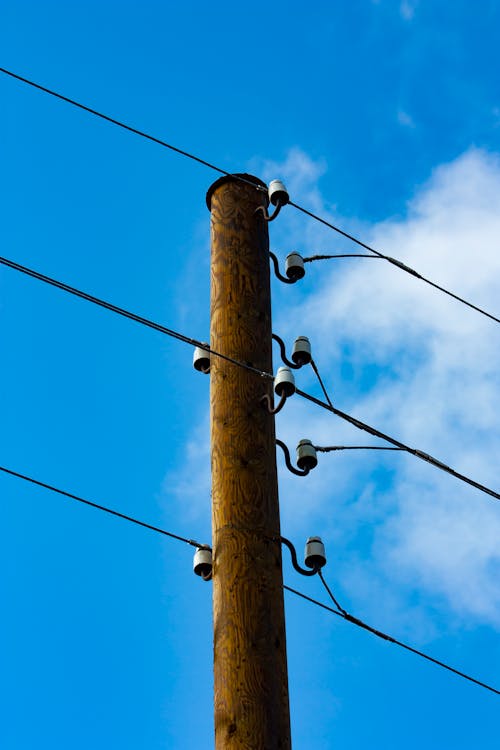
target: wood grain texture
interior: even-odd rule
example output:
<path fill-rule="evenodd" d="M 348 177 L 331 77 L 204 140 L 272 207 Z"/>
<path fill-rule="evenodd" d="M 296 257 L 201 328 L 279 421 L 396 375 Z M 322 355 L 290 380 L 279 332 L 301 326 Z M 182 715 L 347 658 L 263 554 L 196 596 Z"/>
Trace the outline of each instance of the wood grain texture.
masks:
<path fill-rule="evenodd" d="M 215 750 L 287 750 L 291 747 L 283 595 L 280 545 L 268 539 L 280 533 L 276 467 L 274 418 L 259 403 L 261 396 L 272 391 L 272 382 L 213 356 L 211 363 L 212 515 L 214 565 L 213 578 L 215 733 Z M 266 202 L 266 194 L 230 178 L 221 178 L 209 192 L 211 212 L 211 346 L 218 351 L 265 371 L 272 372 L 272 351 L 268 227 L 260 212 L 255 216 L 255 209 Z"/>

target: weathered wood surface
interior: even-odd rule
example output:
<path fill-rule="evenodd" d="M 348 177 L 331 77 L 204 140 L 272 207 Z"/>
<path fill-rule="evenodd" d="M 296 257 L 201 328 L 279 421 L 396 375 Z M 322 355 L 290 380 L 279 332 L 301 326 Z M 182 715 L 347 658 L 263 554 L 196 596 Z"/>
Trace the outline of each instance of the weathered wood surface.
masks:
<path fill-rule="evenodd" d="M 215 725 L 215 750 L 287 750 L 291 748 L 280 544 L 268 540 L 280 533 L 277 487 L 274 418 L 259 403 L 261 396 L 272 391 L 272 382 L 216 357 L 211 358 L 212 518 L 214 564 L 213 581 Z M 229 178 L 223 178 L 213 185 L 208 198 L 211 209 L 211 348 L 265 371 L 272 372 L 272 350 L 268 227 L 260 212 L 255 216 L 255 208 L 268 202 L 266 194 Z"/>

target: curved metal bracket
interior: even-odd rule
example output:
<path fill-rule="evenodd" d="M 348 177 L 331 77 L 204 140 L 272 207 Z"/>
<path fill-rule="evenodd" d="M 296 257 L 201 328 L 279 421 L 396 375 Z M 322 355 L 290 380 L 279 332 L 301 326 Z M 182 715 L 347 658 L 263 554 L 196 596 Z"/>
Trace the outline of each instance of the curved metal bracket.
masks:
<path fill-rule="evenodd" d="M 278 258 L 273 252 L 269 251 L 269 255 L 273 263 L 275 274 L 278 279 L 284 283 L 289 284 L 293 284 L 300 279 L 289 279 L 288 277 L 284 276 L 280 273 L 279 264 Z"/>
<path fill-rule="evenodd" d="M 278 343 L 280 350 L 280 354 L 283 362 L 289 367 L 293 369 L 300 369 L 302 365 L 294 363 L 287 358 L 286 353 L 286 349 L 284 341 L 276 334 L 272 333 L 272 339 Z"/>
<path fill-rule="evenodd" d="M 320 572 L 321 568 L 317 566 L 311 569 L 302 568 L 298 562 L 296 550 L 292 542 L 284 537 L 282 536 L 276 538 L 289 549 L 291 556 L 292 564 L 295 570 L 299 573 L 304 576 L 311 576 L 315 575 Z"/>
<path fill-rule="evenodd" d="M 273 213 L 270 216 L 267 209 L 265 206 L 260 206 L 256 209 L 254 213 L 262 212 L 264 217 L 264 221 L 270 222 L 274 220 L 278 215 L 281 209 L 283 204 L 278 202 Z"/>
<path fill-rule="evenodd" d="M 271 414 L 277 414 L 283 407 L 287 399 L 286 393 L 282 393 L 280 400 L 277 406 L 275 407 L 272 406 L 272 398 L 267 394 L 261 397 L 260 402 L 267 407 L 267 411 Z"/>
<path fill-rule="evenodd" d="M 276 438 L 276 445 L 280 446 L 284 454 L 286 466 L 290 472 L 298 476 L 306 476 L 310 473 L 310 469 L 306 469 L 302 470 L 296 468 L 292 465 L 291 460 L 290 454 L 287 446 L 280 440 Z"/>

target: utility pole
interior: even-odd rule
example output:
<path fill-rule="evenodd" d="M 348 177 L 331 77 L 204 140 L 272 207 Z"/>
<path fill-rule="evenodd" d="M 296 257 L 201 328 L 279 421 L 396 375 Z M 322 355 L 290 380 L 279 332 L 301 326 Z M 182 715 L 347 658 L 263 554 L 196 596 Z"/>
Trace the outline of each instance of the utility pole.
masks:
<path fill-rule="evenodd" d="M 281 544 L 275 540 L 280 534 L 276 463 L 274 417 L 259 403 L 263 395 L 272 393 L 272 381 L 212 355 L 211 362 L 211 436 L 214 656 L 215 750 L 291 750 L 281 552 Z M 268 205 L 267 192 L 257 189 L 266 185 L 250 175 L 238 175 L 256 186 L 244 183 L 230 176 L 217 180 L 207 192 L 207 204 L 211 213 L 211 346 L 214 350 L 272 374 L 272 344 L 268 225 L 258 207 Z"/>

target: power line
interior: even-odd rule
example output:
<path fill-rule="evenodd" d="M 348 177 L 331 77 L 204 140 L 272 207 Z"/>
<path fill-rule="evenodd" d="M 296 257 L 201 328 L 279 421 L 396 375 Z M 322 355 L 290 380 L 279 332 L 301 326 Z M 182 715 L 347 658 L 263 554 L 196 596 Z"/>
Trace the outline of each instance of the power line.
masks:
<path fill-rule="evenodd" d="M 314 449 L 318 452 L 326 453 L 331 452 L 345 450 L 372 450 L 395 451 L 404 451 L 404 449 L 395 447 L 379 446 L 339 446 L 321 446 L 313 445 Z"/>
<path fill-rule="evenodd" d="M 249 370 L 262 377 L 273 379 L 273 374 L 265 372 L 211 349 L 208 344 L 187 336 L 144 317 L 108 302 L 46 275 L 1 256 L 0 257 L 0 264 L 36 279 L 70 294 L 85 300 L 161 333 L 188 344 L 202 349 L 213 355 Z"/>
<path fill-rule="evenodd" d="M 0 471 L 11 476 L 99 510 L 165 536 L 197 548 L 204 547 L 199 542 L 189 539 L 168 531 L 84 498 L 3 466 L 0 466 Z M 466 679 L 495 693 L 500 694 L 498 690 L 484 683 L 437 660 L 432 657 L 377 630 L 351 615 L 342 609 L 328 587 L 321 574 L 319 575 L 329 595 L 338 609 L 335 610 L 286 585 L 282 586 L 288 591 L 374 634 L 432 662 Z"/>
<path fill-rule="evenodd" d="M 364 431 L 374 436 L 382 439 L 432 465 L 437 468 L 474 487 L 500 501 L 500 494 L 491 489 L 460 473 L 423 451 L 411 447 L 357 419 L 329 404 L 297 388 L 296 393 L 307 400 L 329 411 L 343 420 Z"/>
<path fill-rule="evenodd" d="M 312 598 L 303 593 L 284 584 L 283 588 L 293 594 L 361 628 L 386 641 L 394 644 L 440 667 L 497 695 L 500 695 L 500 691 L 493 687 L 437 659 L 396 639 L 389 635 L 370 626 L 357 618 L 353 616 L 328 606 L 319 601 Z"/>
<path fill-rule="evenodd" d="M 258 190 L 264 190 L 264 188 L 246 179 L 239 175 L 235 175 L 199 157 L 177 147 L 163 140 L 149 134 L 92 108 L 35 82 L 19 75 L 7 69 L 0 67 L 0 72 L 32 87 L 67 103 L 112 124 L 164 147 L 172 151 L 199 163 L 223 175 L 230 176 L 239 181 L 250 185 Z"/>
<path fill-rule="evenodd" d="M 0 72 L 12 78 L 28 85 L 121 128 L 146 139 L 205 166 L 221 174 L 232 178 L 249 185 L 260 191 L 265 191 L 264 187 L 256 184 L 238 174 L 234 174 L 176 146 L 127 124 L 55 91 L 0 66 Z M 428 279 L 397 259 L 387 256 L 336 226 L 294 202 L 289 200 L 289 205 L 328 227 L 372 253 L 377 257 L 383 259 L 438 290 L 500 324 L 500 319 L 461 297 Z M 345 254 L 317 256 L 305 259 L 307 262 L 336 257 L 372 257 L 363 255 Z"/>
<path fill-rule="evenodd" d="M 333 230 L 341 235 L 374 254 L 378 258 L 383 259 L 402 270 L 465 305 L 496 322 L 500 324 L 500 319 L 481 308 L 470 302 L 423 276 L 419 273 L 399 260 L 386 255 L 382 253 L 331 223 L 297 204 L 289 200 L 289 205 Z M 334 257 L 343 257 L 341 256 L 318 256 L 308 259 L 309 262 L 313 260 Z"/>
<path fill-rule="evenodd" d="M 10 268 L 76 296 L 173 338 L 200 348 L 214 355 L 267 379 L 273 379 L 273 375 L 211 349 L 207 344 L 187 336 L 127 310 L 119 307 L 46 275 L 40 273 L 32 269 L 0 256 L 0 263 Z M 331 412 L 342 419 L 374 436 L 378 437 L 448 473 L 458 479 L 495 498 L 500 500 L 500 494 L 460 473 L 421 450 L 412 448 L 397 440 L 349 415 L 333 406 L 315 363 L 311 362 L 317 376 L 328 404 L 299 389 L 295 390 L 300 396 Z"/>
<path fill-rule="evenodd" d="M 319 577 L 330 598 L 334 605 L 340 613 L 347 617 L 348 615 L 347 611 L 341 606 L 331 590 L 325 580 L 321 568 L 318 572 Z"/>
<path fill-rule="evenodd" d="M 312 262 L 320 260 L 334 259 L 339 258 L 351 258 L 353 257 L 358 258 L 381 259 L 379 256 L 367 254 L 333 254 L 331 255 L 315 255 L 303 258 L 302 259 L 304 263 Z"/>
<path fill-rule="evenodd" d="M 112 509 L 51 485 L 3 466 L 0 466 L 0 471 L 6 474 L 43 488 L 60 495 L 102 511 L 130 522 L 147 529 L 176 540 L 181 541 L 189 545 L 199 548 L 204 546 L 194 540 L 186 538 L 147 523 Z"/>
<path fill-rule="evenodd" d="M 329 405 L 332 409 L 334 408 L 330 398 L 327 390 L 322 379 L 316 364 L 312 357 L 310 363 L 313 370 L 317 378 L 326 400 Z"/>

